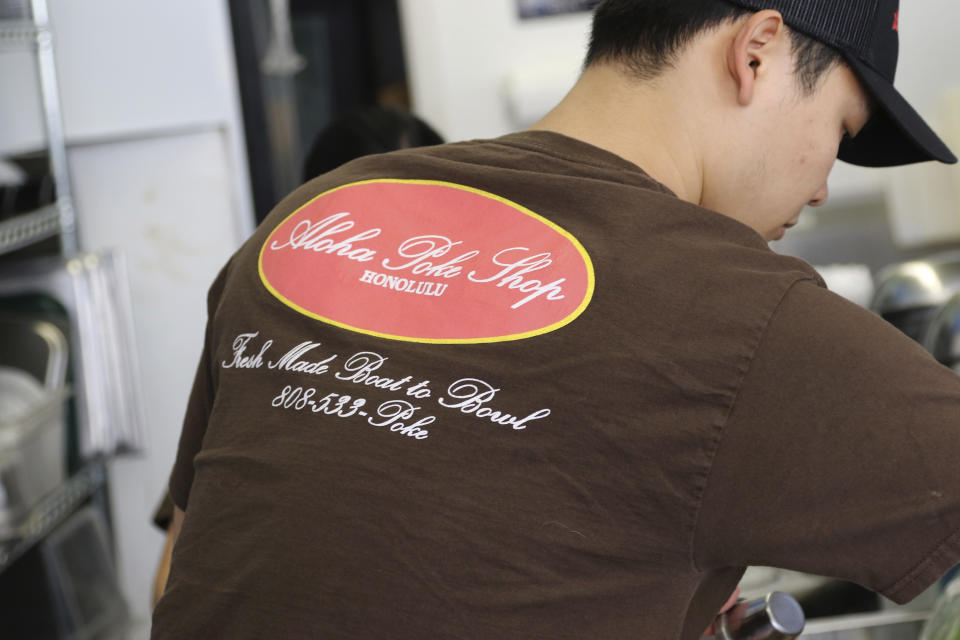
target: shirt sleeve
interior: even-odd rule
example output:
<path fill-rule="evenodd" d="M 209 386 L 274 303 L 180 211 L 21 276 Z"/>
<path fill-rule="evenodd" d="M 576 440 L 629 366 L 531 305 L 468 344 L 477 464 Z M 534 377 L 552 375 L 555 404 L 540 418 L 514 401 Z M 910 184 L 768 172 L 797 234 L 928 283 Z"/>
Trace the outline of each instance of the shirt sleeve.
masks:
<path fill-rule="evenodd" d="M 174 510 L 174 506 L 168 490 L 162 497 L 153 514 L 152 519 L 153 524 L 159 529 L 163 531 L 168 531 L 173 518 Z"/>
<path fill-rule="evenodd" d="M 169 486 L 170 497 L 175 505 L 182 510 L 186 510 L 194 475 L 193 459 L 201 448 L 216 393 L 216 371 L 212 365 L 213 329 L 216 313 L 227 276 L 228 264 L 221 271 L 209 290 L 207 298 L 207 323 L 202 354 L 197 368 L 184 419 L 175 463 L 170 477 Z"/>
<path fill-rule="evenodd" d="M 702 497 L 693 552 L 700 569 L 755 565 L 779 567 L 856 582 L 901 603 L 912 599 L 960 560 L 960 378 L 879 317 L 811 283 L 794 284 L 773 315 L 729 413 Z"/>

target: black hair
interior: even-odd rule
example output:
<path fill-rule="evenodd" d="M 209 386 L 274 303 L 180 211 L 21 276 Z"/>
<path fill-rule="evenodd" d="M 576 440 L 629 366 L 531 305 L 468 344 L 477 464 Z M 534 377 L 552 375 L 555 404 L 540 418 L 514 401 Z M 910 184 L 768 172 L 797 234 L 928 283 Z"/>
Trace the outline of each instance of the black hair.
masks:
<path fill-rule="evenodd" d="M 586 67 L 602 62 L 621 62 L 639 80 L 652 80 L 674 64 L 677 56 L 688 42 L 702 32 L 753 13 L 751 9 L 746 9 L 722 0 L 604 0 L 595 10 L 589 47 L 585 62 Z M 795 72 L 799 87 L 809 95 L 815 91 L 823 74 L 843 59 L 836 50 L 793 29 L 789 29 L 795 58 Z"/>
<path fill-rule="evenodd" d="M 308 180 L 327 172 L 349 161 L 362 156 L 408 148 L 440 144 L 444 142 L 441 136 L 425 122 L 411 113 L 402 109 L 386 106 L 372 106 L 351 112 L 328 126 L 317 135 L 304 162 L 304 180 Z"/>

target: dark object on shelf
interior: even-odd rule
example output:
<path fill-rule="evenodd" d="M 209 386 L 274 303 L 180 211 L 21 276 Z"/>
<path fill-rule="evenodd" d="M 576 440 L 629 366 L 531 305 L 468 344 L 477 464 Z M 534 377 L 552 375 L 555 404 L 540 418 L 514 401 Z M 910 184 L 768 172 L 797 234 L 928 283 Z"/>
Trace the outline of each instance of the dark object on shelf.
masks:
<path fill-rule="evenodd" d="M 802 607 L 808 619 L 822 618 L 877 611 L 881 608 L 880 598 L 877 594 L 853 583 L 841 581 L 830 581 L 795 596 Z"/>
<path fill-rule="evenodd" d="M 44 151 L 5 157 L 4 161 L 17 168 L 23 175 L 23 180 L 16 184 L 0 184 L 0 220 L 4 220 L 55 204 L 56 196 L 55 186 L 51 172 L 49 154 Z"/>
<path fill-rule="evenodd" d="M 46 539 L 0 577 L 0 617 L 3 621 L 4 637 L 18 638 L 70 640 L 121 637 L 129 622 L 128 610 L 118 585 L 106 535 L 106 526 L 100 513 L 91 506 L 77 512 Z"/>

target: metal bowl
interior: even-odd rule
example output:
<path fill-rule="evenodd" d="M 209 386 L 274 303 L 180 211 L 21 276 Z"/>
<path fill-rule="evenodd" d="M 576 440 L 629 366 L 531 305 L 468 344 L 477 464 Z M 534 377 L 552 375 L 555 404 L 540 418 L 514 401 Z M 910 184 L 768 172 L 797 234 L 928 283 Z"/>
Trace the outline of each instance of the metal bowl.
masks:
<path fill-rule="evenodd" d="M 960 292 L 960 250 L 932 256 L 923 260 L 913 261 L 890 266 L 877 274 L 875 292 L 870 304 L 872 310 L 918 342 L 923 342 L 931 322 L 937 312 L 951 297 Z"/>
<path fill-rule="evenodd" d="M 955 294 L 943 305 L 936 312 L 930 322 L 923 341 L 924 347 L 941 363 L 960 374 L 960 294 Z"/>

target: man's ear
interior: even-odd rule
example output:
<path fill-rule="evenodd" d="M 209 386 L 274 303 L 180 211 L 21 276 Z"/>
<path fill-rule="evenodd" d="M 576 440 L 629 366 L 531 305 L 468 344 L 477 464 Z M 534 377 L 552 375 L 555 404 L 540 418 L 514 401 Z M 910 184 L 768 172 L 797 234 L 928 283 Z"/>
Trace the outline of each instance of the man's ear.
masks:
<path fill-rule="evenodd" d="M 738 88 L 738 101 L 741 106 L 746 106 L 752 101 L 757 77 L 761 70 L 771 57 L 771 44 L 781 39 L 785 34 L 785 28 L 781 14 L 774 10 L 764 10 L 753 14 L 741 24 L 729 46 L 728 57 L 728 69 Z"/>

